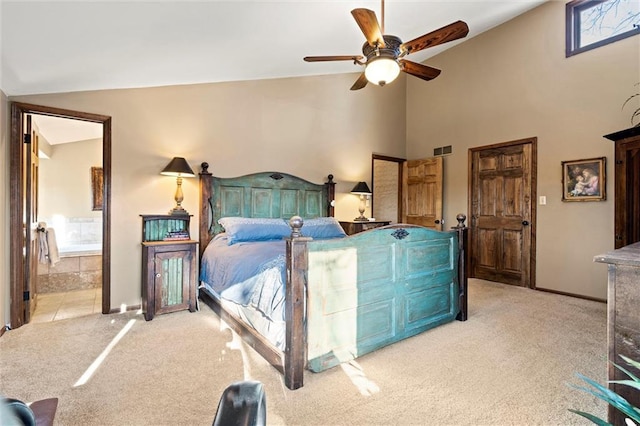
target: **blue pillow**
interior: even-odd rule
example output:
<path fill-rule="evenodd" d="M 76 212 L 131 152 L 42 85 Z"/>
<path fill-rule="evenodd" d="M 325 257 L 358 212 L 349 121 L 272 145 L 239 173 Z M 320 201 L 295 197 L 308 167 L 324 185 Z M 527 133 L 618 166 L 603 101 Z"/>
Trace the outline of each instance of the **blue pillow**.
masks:
<path fill-rule="evenodd" d="M 346 236 L 346 234 L 337 220 L 333 217 L 321 217 L 319 218 L 305 219 L 301 231 L 303 236 L 307 237 L 311 237 L 315 239 L 340 238 Z"/>
<path fill-rule="evenodd" d="M 241 242 L 260 241 L 275 240 L 290 236 L 291 232 L 291 228 L 283 219 L 277 218 L 254 218 L 232 217 L 225 217 L 218 220 L 218 223 L 224 228 L 228 241 L 228 245 L 230 245 Z"/>

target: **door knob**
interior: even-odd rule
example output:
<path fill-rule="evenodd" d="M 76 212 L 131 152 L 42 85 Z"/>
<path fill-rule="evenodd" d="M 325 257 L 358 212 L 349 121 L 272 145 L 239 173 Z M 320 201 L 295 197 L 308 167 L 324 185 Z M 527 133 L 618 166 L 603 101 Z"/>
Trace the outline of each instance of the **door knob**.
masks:
<path fill-rule="evenodd" d="M 529 222 L 525 220 L 523 222 L 522 220 L 522 225 L 527 226 L 529 225 Z"/>
<path fill-rule="evenodd" d="M 435 222 L 435 224 L 440 224 L 441 221 L 438 219 L 436 219 Z"/>

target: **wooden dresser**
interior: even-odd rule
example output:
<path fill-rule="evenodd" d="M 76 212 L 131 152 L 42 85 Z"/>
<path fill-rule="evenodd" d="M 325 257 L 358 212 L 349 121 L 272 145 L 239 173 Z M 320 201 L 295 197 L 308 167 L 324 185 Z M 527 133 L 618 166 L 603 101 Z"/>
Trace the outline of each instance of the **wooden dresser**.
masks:
<path fill-rule="evenodd" d="M 640 377 L 640 371 L 627 364 L 619 355 L 623 355 L 636 361 L 640 361 L 640 242 L 638 242 L 595 257 L 594 261 L 608 264 L 608 380 L 624 380 L 629 378 L 610 363 L 615 363 L 627 369 L 635 375 Z M 636 407 L 640 407 L 640 392 L 628 386 L 617 384 L 609 384 L 609 388 L 623 397 L 630 403 Z M 615 425 L 624 425 L 624 415 L 616 410 L 609 406 L 608 421 Z"/>

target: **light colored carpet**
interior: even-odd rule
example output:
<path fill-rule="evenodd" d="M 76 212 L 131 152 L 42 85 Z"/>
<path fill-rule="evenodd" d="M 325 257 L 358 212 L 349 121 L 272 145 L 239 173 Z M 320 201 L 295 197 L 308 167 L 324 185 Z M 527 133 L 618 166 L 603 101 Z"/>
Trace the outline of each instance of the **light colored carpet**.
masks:
<path fill-rule="evenodd" d="M 148 323 L 136 312 L 104 316 L 100 314 L 49 323 L 29 324 L 6 333 L 0 340 L 0 394 L 29 401 L 56 396 L 60 398 L 56 425 L 211 425 L 220 396 L 227 385 L 242 378 L 263 381 L 267 394 L 268 424 L 305 425 L 419 425 L 552 425 L 589 424 L 584 419 L 567 411 L 571 407 L 606 417 L 606 404 L 568 385 L 581 383 L 574 375 L 578 371 L 604 384 L 606 377 L 606 304 L 477 280 L 470 280 L 469 321 L 450 323 L 365 356 L 352 363 L 319 374 L 305 372 L 305 387 L 292 392 L 284 387 L 280 374 L 224 327 L 216 315 L 203 304 L 197 313 L 186 311 L 157 316 Z M 88 368 L 130 321 L 130 330 L 117 342 L 85 384 L 76 384 Z"/>

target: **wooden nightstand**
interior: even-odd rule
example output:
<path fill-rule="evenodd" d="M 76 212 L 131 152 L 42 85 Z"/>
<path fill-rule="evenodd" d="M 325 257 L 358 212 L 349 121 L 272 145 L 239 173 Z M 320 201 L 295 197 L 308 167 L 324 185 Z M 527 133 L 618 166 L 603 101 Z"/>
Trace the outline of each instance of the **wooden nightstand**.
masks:
<path fill-rule="evenodd" d="M 388 225 L 390 224 L 390 221 L 339 221 L 340 224 L 344 230 L 347 235 L 351 235 L 368 230 Z"/>
<path fill-rule="evenodd" d="M 154 315 L 188 309 L 193 313 L 196 309 L 197 259 L 197 242 L 188 238 L 190 216 L 150 215 L 142 215 L 143 220 L 142 253 L 142 309 L 146 321 L 152 320 Z"/>

